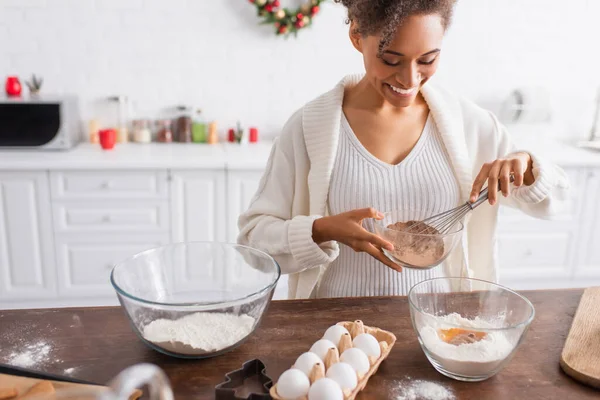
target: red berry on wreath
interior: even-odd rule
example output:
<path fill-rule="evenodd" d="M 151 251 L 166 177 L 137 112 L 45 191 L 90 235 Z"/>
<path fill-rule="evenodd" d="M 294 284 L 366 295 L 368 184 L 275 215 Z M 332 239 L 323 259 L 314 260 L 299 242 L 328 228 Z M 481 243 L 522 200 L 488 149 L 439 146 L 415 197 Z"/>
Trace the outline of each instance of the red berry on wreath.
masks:
<path fill-rule="evenodd" d="M 301 28 L 304 27 L 305 24 L 303 20 L 298 20 L 295 24 L 295 25 L 297 28 Z"/>
<path fill-rule="evenodd" d="M 311 15 L 314 15 L 318 13 L 320 9 L 319 6 L 313 6 L 311 9 Z"/>
<path fill-rule="evenodd" d="M 303 15 L 302 13 L 298 13 L 296 16 L 297 20 L 302 20 L 304 16 Z"/>
<path fill-rule="evenodd" d="M 278 7 L 280 6 L 280 1 L 278 0 L 274 0 L 272 4 L 273 4 L 273 6 L 277 8 Z"/>
<path fill-rule="evenodd" d="M 271 4 L 267 4 L 264 9 L 268 12 L 271 13 L 273 10 L 273 5 Z"/>
<path fill-rule="evenodd" d="M 285 25 L 283 25 L 279 27 L 278 32 L 281 34 L 283 34 L 287 32 L 287 26 Z"/>

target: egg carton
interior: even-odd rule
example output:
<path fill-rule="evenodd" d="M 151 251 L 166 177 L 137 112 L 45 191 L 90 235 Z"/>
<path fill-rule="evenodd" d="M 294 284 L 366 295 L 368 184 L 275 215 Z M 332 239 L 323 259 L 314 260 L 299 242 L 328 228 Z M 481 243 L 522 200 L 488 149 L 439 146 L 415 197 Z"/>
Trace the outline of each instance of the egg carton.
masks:
<path fill-rule="evenodd" d="M 361 320 L 357 320 L 353 322 L 344 321 L 336 323 L 347 329 L 350 335 L 346 334 L 342 335 L 336 349 L 330 349 L 323 360 L 324 366 L 320 364 L 316 364 L 312 369 L 309 375 L 309 380 L 311 385 L 316 381 L 324 377 L 330 366 L 340 361 L 339 356 L 346 350 L 353 347 L 353 339 L 357 336 L 364 333 L 370 334 L 376 338 L 381 349 L 381 353 L 379 357 L 369 356 L 370 368 L 365 374 L 358 374 L 358 383 L 354 390 L 344 390 L 344 400 L 354 400 L 356 397 L 366 386 L 370 377 L 376 373 L 380 365 L 388 356 L 397 339 L 393 333 L 376 327 L 365 326 Z M 270 394 L 273 399 L 280 400 L 285 400 L 277 394 L 277 383 L 270 388 Z M 299 400 L 308 400 L 308 396 L 305 396 Z"/>

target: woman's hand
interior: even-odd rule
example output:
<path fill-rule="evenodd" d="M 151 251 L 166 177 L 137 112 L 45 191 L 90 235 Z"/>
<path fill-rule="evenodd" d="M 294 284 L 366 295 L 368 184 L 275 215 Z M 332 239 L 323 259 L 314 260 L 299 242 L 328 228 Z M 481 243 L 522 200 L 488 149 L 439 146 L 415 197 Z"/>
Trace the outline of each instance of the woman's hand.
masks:
<path fill-rule="evenodd" d="M 528 153 L 522 152 L 510 154 L 507 158 L 498 159 L 492 162 L 484 164 L 481 170 L 475 179 L 469 201 L 473 202 L 477 199 L 484 184 L 487 179 L 489 191 L 488 199 L 490 204 L 493 205 L 497 202 L 498 193 L 497 189 L 499 181 L 502 194 L 507 198 L 510 194 L 510 176 L 514 175 L 514 185 L 518 187 L 524 184 L 528 186 L 534 183 L 535 179 L 532 170 L 532 158 Z"/>
<path fill-rule="evenodd" d="M 357 252 L 366 252 L 387 266 L 399 272 L 403 269 L 399 266 L 388 259 L 381 249 L 393 250 L 393 245 L 376 235 L 367 231 L 362 225 L 363 219 L 372 218 L 379 220 L 383 219 L 383 214 L 372 208 L 366 208 L 317 219 L 313 225 L 313 240 L 318 244 L 329 241 L 336 241 L 344 244 L 350 247 Z"/>

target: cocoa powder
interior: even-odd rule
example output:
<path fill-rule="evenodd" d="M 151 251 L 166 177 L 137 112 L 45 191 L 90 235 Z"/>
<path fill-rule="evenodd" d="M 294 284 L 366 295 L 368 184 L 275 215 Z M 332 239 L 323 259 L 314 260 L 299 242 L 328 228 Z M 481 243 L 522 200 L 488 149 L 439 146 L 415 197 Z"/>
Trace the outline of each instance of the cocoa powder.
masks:
<path fill-rule="evenodd" d="M 420 221 L 408 221 L 406 222 L 398 222 L 388 225 L 387 228 L 398 233 L 389 235 L 388 239 L 394 246 L 394 250 L 390 252 L 398 260 L 415 267 L 428 267 L 432 265 L 437 264 L 444 254 L 444 243 L 438 230 Z"/>

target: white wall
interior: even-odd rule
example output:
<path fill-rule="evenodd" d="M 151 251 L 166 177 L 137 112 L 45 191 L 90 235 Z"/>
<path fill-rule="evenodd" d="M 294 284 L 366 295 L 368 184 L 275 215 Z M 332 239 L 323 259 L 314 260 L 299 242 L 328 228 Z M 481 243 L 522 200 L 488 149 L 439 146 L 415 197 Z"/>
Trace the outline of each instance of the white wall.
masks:
<path fill-rule="evenodd" d="M 313 27 L 288 40 L 275 37 L 269 27 L 259 26 L 253 6 L 244 0 L 0 0 L 0 79 L 12 73 L 26 78 L 33 72 L 44 75 L 44 92 L 75 93 L 81 97 L 85 118 L 106 115 L 102 99 L 110 95 L 125 94 L 131 97 L 139 114 L 155 117 L 165 108 L 181 103 L 192 103 L 202 108 L 224 128 L 233 125 L 238 118 L 245 124 L 257 125 L 264 135 L 274 135 L 292 112 L 304 103 L 334 85 L 343 74 L 362 71 L 361 59 L 348 42 L 343 7 L 331 3 L 324 6 Z M 455 22 L 448 35 L 439 76 L 446 84 L 474 99 L 500 98 L 516 85 L 535 84 L 550 88 L 559 110 L 554 125 L 560 135 L 585 136 L 591 122 L 591 107 L 600 66 L 596 43 L 591 39 L 600 37 L 595 19 L 600 13 L 600 0 L 459 0 Z M 283 5 L 297 5 L 301 0 L 282 0 Z"/>

